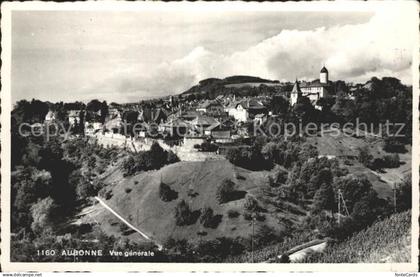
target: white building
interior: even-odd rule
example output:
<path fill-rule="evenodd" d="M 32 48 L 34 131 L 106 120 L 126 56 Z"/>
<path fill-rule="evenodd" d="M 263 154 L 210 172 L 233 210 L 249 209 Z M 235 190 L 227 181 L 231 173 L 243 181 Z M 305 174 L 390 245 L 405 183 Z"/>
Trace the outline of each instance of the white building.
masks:
<path fill-rule="evenodd" d="M 47 122 L 51 122 L 55 120 L 56 119 L 55 114 L 53 111 L 49 111 L 46 115 L 44 121 Z"/>
<path fill-rule="evenodd" d="M 80 115 L 82 111 L 80 110 L 69 110 L 68 113 L 68 121 L 71 126 L 72 126 L 76 124 L 80 123 Z"/>
<path fill-rule="evenodd" d="M 327 97 L 331 95 L 330 91 L 332 88 L 331 83 L 328 79 L 328 71 L 324 66 L 320 72 L 320 79 L 312 82 L 303 82 L 300 84 L 297 79 L 292 90 L 290 98 L 291 103 L 292 107 L 297 101 L 298 97 L 302 96 L 304 97 L 308 97 L 311 102 L 316 108 L 320 109 L 321 107 L 317 106 L 316 104 L 319 99 Z"/>
<path fill-rule="evenodd" d="M 224 110 L 229 113 L 228 114 L 228 115 L 233 117 L 236 121 L 243 122 L 244 122 L 248 121 L 249 117 L 249 114 L 247 109 L 242 105 L 240 101 L 237 102 L 235 101 Z"/>

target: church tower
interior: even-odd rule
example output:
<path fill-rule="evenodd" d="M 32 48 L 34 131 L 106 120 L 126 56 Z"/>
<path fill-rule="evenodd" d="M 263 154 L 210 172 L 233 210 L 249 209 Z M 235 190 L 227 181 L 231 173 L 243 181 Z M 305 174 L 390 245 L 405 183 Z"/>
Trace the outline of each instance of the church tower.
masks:
<path fill-rule="evenodd" d="M 320 74 L 320 83 L 323 84 L 327 84 L 328 82 L 328 71 L 325 66 L 321 69 Z"/>
<path fill-rule="evenodd" d="M 296 78 L 296 80 L 295 83 L 291 92 L 290 101 L 291 106 L 292 106 L 297 103 L 298 98 L 302 96 L 302 93 L 300 88 L 299 83 Z"/>

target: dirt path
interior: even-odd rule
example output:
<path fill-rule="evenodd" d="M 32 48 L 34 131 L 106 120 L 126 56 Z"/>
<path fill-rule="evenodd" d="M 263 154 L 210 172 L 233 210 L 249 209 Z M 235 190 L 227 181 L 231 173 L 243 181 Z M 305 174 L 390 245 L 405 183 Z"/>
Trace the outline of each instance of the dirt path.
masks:
<path fill-rule="evenodd" d="M 115 211 L 109 206 L 100 198 L 96 196 L 95 199 L 98 200 L 101 205 L 113 214 L 120 220 L 125 224 L 131 229 L 140 234 L 141 236 L 150 241 L 152 241 L 152 239 L 144 233 L 137 228 L 131 224 Z M 158 245 L 159 248 L 163 247 L 155 242 L 154 243 Z"/>
<path fill-rule="evenodd" d="M 323 242 L 319 244 L 317 244 L 312 246 L 298 251 L 290 255 L 289 258 L 291 262 L 297 262 L 303 260 L 306 256 L 307 255 L 314 252 L 323 252 L 327 246 L 327 242 Z"/>

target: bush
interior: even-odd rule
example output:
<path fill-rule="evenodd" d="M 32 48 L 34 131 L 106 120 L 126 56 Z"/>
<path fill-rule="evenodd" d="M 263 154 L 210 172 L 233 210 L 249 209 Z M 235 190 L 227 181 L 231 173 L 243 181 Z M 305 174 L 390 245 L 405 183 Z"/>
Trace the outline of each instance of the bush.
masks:
<path fill-rule="evenodd" d="M 113 193 L 111 189 L 107 189 L 105 188 L 99 191 L 99 196 L 105 199 L 105 200 L 109 200 L 111 197 L 112 199 Z"/>
<path fill-rule="evenodd" d="M 165 202 L 169 202 L 178 198 L 178 192 L 170 188 L 170 186 L 164 183 L 161 183 L 159 189 L 159 196 L 161 200 Z"/>
<path fill-rule="evenodd" d="M 216 197 L 219 203 L 224 203 L 228 202 L 232 199 L 232 195 L 233 195 L 235 191 L 234 186 L 235 188 L 235 184 L 230 180 L 229 179 L 225 179 L 218 187 L 216 193 Z"/>
<path fill-rule="evenodd" d="M 244 207 L 247 211 L 256 212 L 259 208 L 258 202 L 257 201 L 253 196 L 247 195 L 244 203 Z"/>
<path fill-rule="evenodd" d="M 125 192 L 128 193 L 129 193 L 133 190 L 130 188 L 125 188 Z"/>
<path fill-rule="evenodd" d="M 202 223 L 204 227 L 209 228 L 213 228 L 213 229 L 217 228 L 217 227 L 221 221 L 222 217 L 222 215 L 215 215 L 214 216 L 213 211 L 211 208 L 207 207 L 208 208 L 204 208 L 200 218 L 200 223 Z"/>
<path fill-rule="evenodd" d="M 219 148 L 218 145 L 214 144 L 210 142 L 203 142 L 200 146 L 201 151 L 206 152 L 216 152 L 218 149 Z"/>
<path fill-rule="evenodd" d="M 154 142 L 152 145 L 150 150 L 136 153 L 130 153 L 128 157 L 124 160 L 122 166 L 124 170 L 124 176 L 132 176 L 138 172 L 156 169 L 160 168 L 166 164 L 174 163 L 179 161 L 179 158 L 171 151 L 168 152 L 162 149 L 162 148 L 158 143 Z"/>
<path fill-rule="evenodd" d="M 397 153 L 390 155 L 386 155 L 383 157 L 384 165 L 385 167 L 390 168 L 398 168 L 400 165 L 400 159 L 398 154 Z"/>
<path fill-rule="evenodd" d="M 168 151 L 167 158 L 167 163 L 170 164 L 175 163 L 180 161 L 179 157 L 172 151 Z"/>
<path fill-rule="evenodd" d="M 264 214 L 257 212 L 253 212 L 245 211 L 243 215 L 244 219 L 248 221 L 251 221 L 253 218 L 254 215 L 254 219 L 261 222 L 265 221 L 266 217 Z"/>
<path fill-rule="evenodd" d="M 186 200 L 181 200 L 178 204 L 175 209 L 175 213 L 176 225 L 179 226 L 191 225 L 195 223 L 200 215 L 200 211 L 192 211 L 189 206 L 185 201 Z"/>
<path fill-rule="evenodd" d="M 384 151 L 394 153 L 406 153 L 407 151 L 404 144 L 403 143 L 398 141 L 396 138 L 388 137 L 385 139 L 384 148 L 383 146 Z"/>
<path fill-rule="evenodd" d="M 228 210 L 228 217 L 231 218 L 235 218 L 239 217 L 240 213 L 238 211 L 234 210 Z"/>
<path fill-rule="evenodd" d="M 371 167 L 373 161 L 373 157 L 370 153 L 369 148 L 366 146 L 358 149 L 359 151 L 358 159 L 360 163 L 361 163 L 367 167 Z"/>

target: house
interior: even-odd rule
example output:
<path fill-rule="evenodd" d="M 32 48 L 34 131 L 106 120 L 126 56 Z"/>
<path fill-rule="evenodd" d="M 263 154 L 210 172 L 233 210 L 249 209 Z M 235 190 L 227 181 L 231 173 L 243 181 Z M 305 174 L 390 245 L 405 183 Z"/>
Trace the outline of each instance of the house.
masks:
<path fill-rule="evenodd" d="M 249 116 L 248 112 L 241 104 L 240 106 L 241 101 L 237 101 L 233 100 L 226 108 L 225 110 L 228 114 L 228 115 L 233 117 L 236 121 L 242 122 L 246 122 L 248 120 Z"/>
<path fill-rule="evenodd" d="M 196 111 L 203 113 L 212 113 L 219 114 L 223 112 L 224 110 L 224 108 L 220 101 L 217 99 L 213 100 L 206 100 L 197 107 Z"/>
<path fill-rule="evenodd" d="M 55 113 L 53 111 L 49 111 L 46 115 L 44 121 L 45 122 L 49 122 L 47 123 L 54 121 L 56 118 Z"/>
<path fill-rule="evenodd" d="M 68 113 L 68 121 L 70 125 L 74 125 L 80 123 L 80 115 L 82 112 L 82 110 L 69 110 Z"/>
<path fill-rule="evenodd" d="M 205 129 L 205 135 L 210 137 L 214 139 L 216 142 L 223 143 L 232 142 L 231 138 L 232 130 L 222 125 L 222 124 L 218 122 L 213 124 Z"/>
<path fill-rule="evenodd" d="M 263 123 L 267 118 L 267 116 L 265 114 L 261 113 L 262 114 L 257 114 L 254 119 L 254 122 L 259 125 L 263 124 Z"/>
<path fill-rule="evenodd" d="M 218 122 L 215 118 L 207 116 L 200 115 L 191 121 L 190 120 L 190 124 L 195 131 L 199 132 L 199 134 L 204 135 L 205 131 L 205 129 L 209 127 L 214 124 L 218 123 Z"/>
<path fill-rule="evenodd" d="M 182 137 L 186 135 L 190 125 L 186 122 L 181 119 L 177 118 L 173 118 L 167 121 L 169 122 L 162 124 L 161 123 L 162 128 L 161 131 L 169 134 L 172 136 L 178 136 Z"/>
<path fill-rule="evenodd" d="M 186 121 L 190 121 L 194 119 L 198 116 L 200 116 L 200 113 L 196 111 L 187 111 L 185 112 L 180 112 L 179 118 L 180 118 Z"/>
<path fill-rule="evenodd" d="M 121 129 L 123 127 L 122 120 L 119 116 L 108 121 L 104 124 L 104 129 L 112 131 L 112 133 L 117 134 Z"/>
<path fill-rule="evenodd" d="M 167 119 L 167 115 L 165 111 L 161 108 L 159 108 L 151 112 L 151 121 L 157 123 L 161 123 L 166 121 Z"/>
<path fill-rule="evenodd" d="M 151 127 L 146 123 L 144 122 L 140 123 L 137 123 L 135 128 L 133 130 L 137 136 L 138 137 L 144 138 L 147 137 L 150 132 Z"/>
<path fill-rule="evenodd" d="M 254 118 L 256 114 L 262 114 L 260 113 L 266 114 L 267 112 L 267 108 L 259 101 L 255 99 L 245 99 L 247 100 L 238 101 L 238 102 L 234 101 L 227 109 L 228 114 L 233 117 L 238 121 L 241 122 L 245 122 L 249 120 L 250 118 Z"/>
<path fill-rule="evenodd" d="M 116 117 L 122 118 L 121 117 L 121 111 L 119 109 L 115 108 L 109 108 L 108 111 L 109 118 L 112 119 Z"/>
<path fill-rule="evenodd" d="M 99 122 L 85 122 L 85 135 L 89 136 L 92 135 L 93 135 L 99 131 L 102 130 L 103 126 L 103 124 Z"/>

